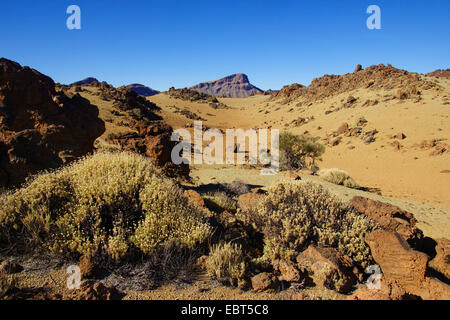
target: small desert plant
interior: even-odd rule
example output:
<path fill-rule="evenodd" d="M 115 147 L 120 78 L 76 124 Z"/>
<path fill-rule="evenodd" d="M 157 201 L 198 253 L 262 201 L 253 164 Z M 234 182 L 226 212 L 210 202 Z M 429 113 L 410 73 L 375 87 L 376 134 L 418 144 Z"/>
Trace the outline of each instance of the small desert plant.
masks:
<path fill-rule="evenodd" d="M 346 254 L 354 260 L 356 264 L 363 268 L 371 261 L 370 250 L 364 240 L 365 234 L 371 231 L 375 226 L 368 218 L 353 211 L 324 189 L 321 185 L 309 182 L 304 182 L 297 184 L 289 183 L 279 184 L 271 188 L 263 201 L 251 212 L 238 212 L 237 218 L 251 224 L 257 230 L 264 234 L 264 257 L 272 262 L 278 259 L 289 261 L 295 261 L 296 256 L 311 244 L 328 247 L 334 247 Z"/>
<path fill-rule="evenodd" d="M 320 159 L 320 157 L 324 152 L 326 147 L 315 141 L 315 139 L 311 137 L 303 135 L 295 135 L 285 131 L 280 133 L 279 141 L 280 157 L 280 168 L 283 170 L 289 170 L 298 169 L 309 166 L 314 166 L 316 160 Z"/>
<path fill-rule="evenodd" d="M 198 243 L 205 241 L 211 235 L 211 228 L 207 223 L 201 212 L 189 204 L 181 189 L 170 180 L 156 173 L 155 167 L 149 159 L 135 154 L 123 152 L 119 153 L 99 153 L 81 160 L 59 170 L 38 175 L 21 189 L 1 196 L 0 219 L 0 242 L 7 245 L 13 242 L 27 248 L 39 247 L 64 256 L 102 254 L 115 259 L 123 258 L 133 251 L 149 255 L 159 248 L 171 244 L 192 248 Z"/>
<path fill-rule="evenodd" d="M 219 213 L 224 212 L 222 211 L 227 211 L 231 213 L 235 212 L 237 209 L 237 202 L 234 200 L 224 192 L 212 192 L 214 193 L 209 193 L 207 194 L 203 197 L 205 202 L 205 204 L 209 210 Z"/>
<path fill-rule="evenodd" d="M 17 278 L 13 275 L 9 275 L 1 273 L 0 274 L 0 300 L 2 300 L 6 298 L 10 295 L 17 291 Z"/>
<path fill-rule="evenodd" d="M 350 188 L 358 189 L 361 188 L 359 184 L 353 179 L 350 176 L 346 171 L 334 168 L 330 168 L 332 169 L 323 169 L 321 170 L 317 173 L 320 178 L 331 183 L 344 186 Z"/>
<path fill-rule="evenodd" d="M 244 254 L 240 245 L 229 243 L 222 243 L 212 247 L 209 255 L 206 261 L 206 266 L 207 272 L 221 282 L 230 284 L 231 285 L 239 285 L 244 278 L 247 266 L 246 260 Z"/>

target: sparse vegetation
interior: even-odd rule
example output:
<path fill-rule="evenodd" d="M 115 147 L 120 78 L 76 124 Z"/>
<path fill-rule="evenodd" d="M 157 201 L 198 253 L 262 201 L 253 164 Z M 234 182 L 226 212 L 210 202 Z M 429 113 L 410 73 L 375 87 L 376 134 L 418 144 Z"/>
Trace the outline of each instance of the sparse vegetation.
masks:
<path fill-rule="evenodd" d="M 308 182 L 303 182 L 298 184 L 285 183 L 276 185 L 270 189 L 268 194 L 262 202 L 253 210 L 246 212 L 238 212 L 238 218 L 264 234 L 264 257 L 272 262 L 279 258 L 288 261 L 295 261 L 295 257 L 311 244 L 336 248 L 351 257 L 357 265 L 364 268 L 371 260 L 370 250 L 363 237 L 375 227 L 372 222 L 365 217 L 356 213 L 324 189 L 321 185 Z"/>
<path fill-rule="evenodd" d="M 212 247 L 209 255 L 206 261 L 206 267 L 209 274 L 222 282 L 231 285 L 239 285 L 244 279 L 247 266 L 246 260 L 244 254 L 240 245 L 229 243 L 222 243 Z"/>
<path fill-rule="evenodd" d="M 316 141 L 311 137 L 303 135 L 295 135 L 286 131 L 280 133 L 279 145 L 280 151 L 280 168 L 283 170 L 289 170 L 298 169 L 310 166 L 314 166 L 316 162 L 325 151 L 325 147 Z"/>
<path fill-rule="evenodd" d="M 124 152 L 122 153 L 99 153 L 56 171 L 39 175 L 17 191 L 1 195 L 2 206 L 0 210 L 0 240 L 3 245 L 19 244 L 24 248 L 39 247 L 64 256 L 75 256 L 83 254 L 98 254 L 116 259 L 123 258 L 137 252 L 150 255 L 158 248 L 172 244 L 193 248 L 197 244 L 205 241 L 211 235 L 211 229 L 200 212 L 188 203 L 181 189 L 170 180 L 157 174 L 151 161 L 141 156 Z"/>
<path fill-rule="evenodd" d="M 331 169 L 323 169 L 318 172 L 318 176 L 322 179 L 331 183 L 344 186 L 350 188 L 358 189 L 362 187 L 346 172 L 346 171 L 334 168 L 329 168 Z"/>
<path fill-rule="evenodd" d="M 217 192 L 209 193 L 207 194 L 203 197 L 205 202 L 205 204 L 209 210 L 219 213 L 224 212 L 222 211 L 227 211 L 232 213 L 236 211 L 237 207 L 237 202 L 234 200 L 224 192 L 219 191 Z"/>

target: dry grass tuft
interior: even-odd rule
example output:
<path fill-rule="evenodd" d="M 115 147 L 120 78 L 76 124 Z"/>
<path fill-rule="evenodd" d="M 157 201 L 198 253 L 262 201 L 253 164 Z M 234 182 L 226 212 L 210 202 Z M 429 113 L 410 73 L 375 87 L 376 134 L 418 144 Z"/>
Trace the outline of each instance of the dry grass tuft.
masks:
<path fill-rule="evenodd" d="M 358 189 L 362 187 L 353 179 L 350 176 L 346 171 L 334 168 L 330 168 L 332 169 L 323 169 L 318 172 L 318 176 L 322 179 L 331 183 L 344 186 L 350 188 Z"/>

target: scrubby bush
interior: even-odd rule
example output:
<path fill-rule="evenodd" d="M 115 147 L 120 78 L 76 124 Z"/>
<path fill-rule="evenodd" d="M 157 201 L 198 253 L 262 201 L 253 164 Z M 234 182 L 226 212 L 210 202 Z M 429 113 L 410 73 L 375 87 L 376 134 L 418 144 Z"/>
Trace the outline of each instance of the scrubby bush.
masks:
<path fill-rule="evenodd" d="M 285 170 L 293 170 L 315 165 L 315 163 L 325 151 L 325 147 L 319 143 L 315 141 L 315 139 L 311 137 L 303 135 L 296 135 L 285 131 L 280 133 L 279 141 L 280 157 L 280 169 Z"/>
<path fill-rule="evenodd" d="M 360 185 L 353 179 L 350 176 L 346 171 L 334 168 L 330 168 L 332 169 L 323 169 L 321 170 L 317 173 L 320 178 L 331 183 L 339 185 L 342 185 L 349 188 L 359 189 Z"/>
<path fill-rule="evenodd" d="M 19 243 L 26 248 L 37 246 L 65 256 L 102 254 L 115 259 L 120 259 L 136 251 L 145 254 L 150 254 L 159 248 L 171 244 L 187 246 L 191 248 L 198 243 L 205 241 L 211 235 L 211 229 L 202 215 L 197 209 L 189 204 L 181 189 L 170 180 L 157 174 L 155 167 L 149 159 L 139 155 L 122 152 L 123 153 L 98 153 L 56 171 L 39 175 L 23 187 L 15 191 L 1 196 L 0 219 L 0 241 L 4 244 Z"/>
<path fill-rule="evenodd" d="M 249 185 L 240 180 L 234 180 L 233 182 L 229 183 L 222 183 L 221 185 L 223 189 L 224 189 L 226 193 L 232 196 L 239 196 L 246 193 L 249 193 L 250 191 Z"/>
<path fill-rule="evenodd" d="M 270 261 L 281 259 L 294 262 L 297 255 L 304 250 L 311 244 L 336 248 L 353 259 L 357 265 L 363 268 L 371 261 L 370 250 L 364 240 L 365 234 L 371 231 L 375 226 L 368 218 L 353 211 L 346 205 L 341 202 L 327 191 L 321 185 L 309 182 L 303 182 L 298 184 L 290 183 L 279 184 L 271 188 L 267 196 L 254 210 L 246 212 L 238 212 L 238 218 L 264 234 L 264 257 Z"/>
<path fill-rule="evenodd" d="M 14 294 L 14 292 L 18 290 L 17 287 L 17 278 L 13 275 L 9 275 L 0 273 L 0 300 L 6 299 L 9 296 Z"/>
<path fill-rule="evenodd" d="M 224 283 L 227 283 L 231 285 L 239 285 L 244 279 L 247 266 L 246 260 L 244 254 L 240 245 L 229 243 L 221 243 L 211 248 L 210 253 L 206 261 L 206 267 L 207 271 L 211 276 Z"/>
<path fill-rule="evenodd" d="M 224 192 L 218 191 L 220 192 L 215 192 L 206 194 L 203 198 L 204 198 L 205 204 L 208 209 L 215 212 L 220 213 L 224 211 L 227 211 L 232 213 L 236 211 L 237 207 L 237 202 L 234 200 Z"/>

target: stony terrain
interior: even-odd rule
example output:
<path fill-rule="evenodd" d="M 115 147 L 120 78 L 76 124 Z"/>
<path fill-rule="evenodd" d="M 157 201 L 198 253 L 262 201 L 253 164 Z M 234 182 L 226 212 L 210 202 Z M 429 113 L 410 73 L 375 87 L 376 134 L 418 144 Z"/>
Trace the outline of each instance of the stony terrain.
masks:
<path fill-rule="evenodd" d="M 449 193 L 450 83 L 448 79 L 419 75 L 387 66 L 357 67 L 354 72 L 340 76 L 326 76 L 313 80 L 310 86 L 290 85 L 277 92 L 242 98 L 222 98 L 188 89 L 174 89 L 145 98 L 129 88 L 115 88 L 105 82 L 92 81 L 87 84 L 55 85 L 52 80 L 34 70 L 3 59 L 0 63 L 1 140 L 7 151 L 18 147 L 10 141 L 19 141 L 22 149 L 34 148 L 36 139 L 44 142 L 38 151 L 14 158 L 15 151 L 3 152 L 2 167 L 8 177 L 20 180 L 42 169 L 61 167 L 60 171 L 45 173 L 18 189 L 1 194 L 0 225 L 0 298 L 9 299 L 314 299 L 393 299 L 450 299 L 450 202 Z M 191 129 L 194 120 L 203 120 L 205 128 L 275 128 L 310 137 L 325 146 L 325 152 L 314 167 L 283 171 L 273 176 L 263 176 L 256 165 L 207 165 L 175 166 L 169 159 L 174 143 L 170 139 L 172 131 L 179 128 Z M 350 173 L 352 184 L 341 185 L 325 180 L 318 169 L 341 168 Z M 80 266 L 83 281 L 80 290 L 66 289 L 66 268 L 73 264 Z M 367 287 L 369 265 L 378 266 L 382 272 L 380 289 L 372 290 Z M 70 166 L 63 165 L 92 152 L 95 148 L 97 153 Z M 40 135 L 35 139 L 23 139 L 29 132 Z M 30 96 L 23 96 L 25 82 Z M 77 142 L 66 130 L 76 132 Z M 56 131 L 58 139 L 52 139 L 51 129 Z"/>

